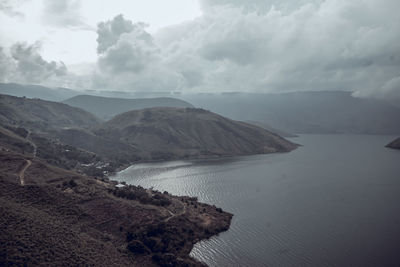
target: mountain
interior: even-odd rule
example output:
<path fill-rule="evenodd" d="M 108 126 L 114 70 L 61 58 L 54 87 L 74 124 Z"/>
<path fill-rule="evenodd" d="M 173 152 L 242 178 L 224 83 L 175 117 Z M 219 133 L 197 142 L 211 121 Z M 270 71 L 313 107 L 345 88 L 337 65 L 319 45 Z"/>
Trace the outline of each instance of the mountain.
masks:
<path fill-rule="evenodd" d="M 204 110 L 191 108 L 153 108 L 131 111 L 118 115 L 111 120 L 104 123 L 88 112 L 62 103 L 34 99 L 22 98 L 4 95 L 0 95 L 0 125 L 4 130 L 0 131 L 0 142 L 16 144 L 12 147 L 17 152 L 26 151 L 31 151 L 34 145 L 36 155 L 49 163 L 58 167 L 101 177 L 121 167 L 140 161 L 167 160 L 189 158 L 200 158 L 222 156 L 231 156 L 290 151 L 298 146 L 281 137 L 256 126 L 242 122 L 234 121 Z M 27 144 L 20 138 L 29 139 Z"/>
<path fill-rule="evenodd" d="M 111 120 L 104 123 L 94 132 L 98 135 L 108 139 L 119 140 L 130 145 L 134 146 L 143 152 L 143 156 L 152 160 L 184 158 L 189 157 L 230 156 L 291 151 L 298 146 L 277 135 L 256 126 L 241 122 L 228 119 L 216 114 L 202 109 L 186 108 L 151 108 L 127 112 L 116 116 Z"/>
<path fill-rule="evenodd" d="M 173 195 L 130 185 L 122 186 L 104 176 L 109 171 L 114 171 L 123 164 L 128 164 L 136 160 L 143 151 L 121 140 L 99 136 L 93 130 L 102 127 L 101 121 L 86 111 L 60 103 L 28 98 L 0 95 L 0 245 L 0 266 L 50 265 L 59 266 L 205 266 L 189 256 L 195 243 L 227 230 L 233 214 L 224 212 L 219 208 L 198 202 L 197 198 Z"/>
<path fill-rule="evenodd" d="M 54 88 L 54 89 L 38 85 L 25 85 L 13 83 L 0 83 L 0 94 L 5 94 L 20 97 L 35 98 L 39 98 L 44 100 L 53 101 L 61 101 L 79 94 L 78 92 L 70 89 L 64 88 Z"/>
<path fill-rule="evenodd" d="M 62 103 L 47 101 L 39 99 L 30 99 L 22 97 L 17 97 L 6 95 L 0 95 L 0 123 L 3 125 L 13 125 L 22 126 L 28 129 L 43 130 L 47 130 L 50 128 L 73 127 L 90 128 L 100 123 L 101 121 L 93 115 L 81 109 L 70 106 Z"/>
<path fill-rule="evenodd" d="M 267 124 L 274 128 L 291 133 L 313 133 L 317 134 L 332 133 L 371 134 L 400 134 L 400 108 L 382 100 L 359 98 L 352 96 L 350 92 L 336 91 L 323 91 L 319 92 L 300 92 L 271 94 L 243 93 L 201 94 L 184 94 L 180 97 L 198 107 L 205 108 L 232 119 L 246 121 L 256 121 Z"/>
<path fill-rule="evenodd" d="M 387 145 L 386 147 L 394 149 L 400 149 L 400 138 L 398 138 L 396 139 Z"/>
<path fill-rule="evenodd" d="M 76 107 L 80 108 L 92 113 L 101 118 L 106 120 L 110 119 L 116 115 L 125 112 L 132 110 L 137 110 L 146 108 L 157 107 L 179 107 L 177 108 L 193 107 L 191 104 L 180 99 L 163 97 L 161 98 L 152 98 L 132 99 L 114 98 L 97 96 L 87 95 L 79 95 L 63 101 L 63 103 Z"/>
<path fill-rule="evenodd" d="M 285 131 L 280 130 L 272 127 L 269 125 L 265 123 L 254 121 L 244 121 L 247 123 L 252 124 L 256 126 L 260 127 L 278 135 L 287 138 L 294 137 L 298 137 L 297 135 L 289 133 Z"/>

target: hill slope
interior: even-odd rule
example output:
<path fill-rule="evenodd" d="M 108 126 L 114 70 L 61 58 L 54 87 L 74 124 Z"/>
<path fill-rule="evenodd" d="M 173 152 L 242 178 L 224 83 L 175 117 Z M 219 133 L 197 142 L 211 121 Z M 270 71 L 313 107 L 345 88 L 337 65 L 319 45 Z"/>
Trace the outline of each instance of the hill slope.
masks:
<path fill-rule="evenodd" d="M 32 153 L 33 142 L 37 156 L 51 164 L 64 168 L 78 171 L 91 175 L 102 176 L 121 167 L 140 161 L 166 160 L 192 158 L 202 158 L 218 156 L 231 156 L 290 151 L 298 146 L 277 135 L 256 126 L 241 122 L 230 120 L 216 114 L 201 109 L 185 108 L 156 108 L 132 111 L 117 116 L 108 122 L 102 123 L 93 115 L 78 108 L 71 107 L 62 103 L 0 95 L 0 125 L 5 129 L 0 136 L 4 143 L 12 142 L 15 150 L 22 151 L 27 147 L 27 152 Z M 18 140 L 10 131 L 26 140 Z"/>
<path fill-rule="evenodd" d="M 75 127 L 90 128 L 100 123 L 100 120 L 93 115 L 81 109 L 69 106 L 65 104 L 37 99 L 31 99 L 6 95 L 0 95 L 0 123 L 4 125 L 14 125 L 23 126 L 27 128 L 32 128 L 36 129 L 41 128 L 68 127 Z"/>
<path fill-rule="evenodd" d="M 80 108 L 92 113 L 101 118 L 107 120 L 118 114 L 132 110 L 137 110 L 146 108 L 159 107 L 194 107 L 190 104 L 182 100 L 174 98 L 151 98 L 133 99 L 113 98 L 96 96 L 88 95 L 79 95 L 63 101 L 63 103 L 76 107 Z"/>
<path fill-rule="evenodd" d="M 228 229 L 232 215 L 210 205 L 199 203 L 195 198 L 181 197 L 133 186 L 127 186 L 121 189 L 116 187 L 116 183 L 85 176 L 49 165 L 36 157 L 25 155 L 11 151 L 0 144 L 0 266 L 159 266 L 205 266 L 188 256 L 195 242 L 212 236 Z"/>
<path fill-rule="evenodd" d="M 292 151 L 298 146 L 277 135 L 253 125 L 228 119 L 211 112 L 200 109 L 186 108 L 153 108 L 123 113 L 103 124 L 95 133 L 99 135 L 111 139 L 117 139 L 141 149 L 149 159 L 168 159 L 190 157 L 213 156 L 229 156 Z"/>
<path fill-rule="evenodd" d="M 274 128 L 269 125 L 268 124 L 256 121 L 244 121 L 247 123 L 260 127 L 278 135 L 287 138 L 294 137 L 298 137 L 297 135 L 283 131 L 279 129 Z"/>
<path fill-rule="evenodd" d="M 79 92 L 70 89 L 62 88 L 56 88 L 54 89 L 42 86 L 36 85 L 25 85 L 13 83 L 0 83 L 0 94 L 5 94 L 20 97 L 35 98 L 39 98 L 44 100 L 53 101 L 61 101 L 79 94 Z"/>
<path fill-rule="evenodd" d="M 386 147 L 394 149 L 400 149 L 400 138 L 398 138 L 396 139 L 387 145 Z"/>

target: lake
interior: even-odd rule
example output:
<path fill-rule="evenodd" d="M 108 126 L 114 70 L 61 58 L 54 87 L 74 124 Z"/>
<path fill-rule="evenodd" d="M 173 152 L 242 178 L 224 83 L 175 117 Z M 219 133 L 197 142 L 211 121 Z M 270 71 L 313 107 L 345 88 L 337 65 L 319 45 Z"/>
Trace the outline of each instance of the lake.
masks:
<path fill-rule="evenodd" d="M 383 147 L 396 136 L 343 135 L 302 135 L 291 140 L 303 146 L 289 153 L 248 156 L 214 160 L 182 161 L 133 165 L 111 178 L 132 184 L 180 195 L 197 196 L 201 202 L 212 204 L 234 214 L 231 227 L 228 231 L 210 239 L 196 244 L 190 255 L 211 266 L 392 266 L 400 266 L 400 152 Z"/>

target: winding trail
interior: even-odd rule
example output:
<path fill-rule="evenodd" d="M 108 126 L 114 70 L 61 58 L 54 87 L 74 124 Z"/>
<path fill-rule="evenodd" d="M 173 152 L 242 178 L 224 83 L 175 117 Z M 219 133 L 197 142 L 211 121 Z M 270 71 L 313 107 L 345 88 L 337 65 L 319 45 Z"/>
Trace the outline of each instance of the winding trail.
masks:
<path fill-rule="evenodd" d="M 25 171 L 30 167 L 32 163 L 31 160 L 26 160 L 26 164 L 23 169 L 19 172 L 19 177 L 21 186 L 24 186 L 25 184 L 25 178 L 24 180 L 25 175 Z"/>
<path fill-rule="evenodd" d="M 35 158 L 37 154 L 37 147 L 35 143 L 30 139 L 31 131 L 28 131 L 28 133 L 25 139 L 31 144 L 34 149 L 33 153 L 33 157 Z"/>
<path fill-rule="evenodd" d="M 30 160 L 26 160 L 26 163 L 22 170 L 20 171 L 18 175 L 19 177 L 21 186 L 24 186 L 25 184 L 25 173 L 28 168 L 32 165 L 32 161 Z M 30 139 L 31 131 L 28 131 L 28 133 L 25 139 L 31 144 L 34 149 L 33 154 L 33 158 L 36 158 L 37 152 L 37 147 L 35 143 L 31 140 Z"/>

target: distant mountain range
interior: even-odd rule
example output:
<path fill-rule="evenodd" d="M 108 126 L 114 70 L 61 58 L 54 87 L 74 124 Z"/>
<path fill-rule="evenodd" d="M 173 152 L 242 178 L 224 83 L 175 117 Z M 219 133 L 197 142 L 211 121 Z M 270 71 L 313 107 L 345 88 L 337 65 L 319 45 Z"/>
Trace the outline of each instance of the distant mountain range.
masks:
<path fill-rule="evenodd" d="M 267 125 L 273 129 L 289 133 L 299 133 L 328 134 L 336 133 L 359 134 L 400 134 L 400 107 L 382 100 L 353 97 L 350 92 L 338 91 L 303 92 L 268 94 L 244 93 L 177 94 L 150 92 L 143 92 L 85 91 L 76 91 L 64 88 L 54 89 L 34 85 L 0 84 L 0 93 L 33 98 L 39 98 L 56 101 L 63 101 L 95 113 L 99 118 L 108 119 L 119 113 L 135 109 L 160 106 L 173 107 L 193 106 L 206 109 L 234 120 L 251 121 Z M 77 96 L 82 94 L 100 97 Z M 107 99 L 103 97 L 112 97 L 115 99 Z M 142 98 L 139 100 L 131 100 L 134 98 Z"/>
<path fill-rule="evenodd" d="M 0 83 L 0 94 L 5 94 L 20 97 L 35 98 L 39 98 L 44 100 L 55 101 L 63 101 L 72 97 L 80 95 L 86 95 L 106 97 L 115 98 L 133 99 L 140 98 L 155 98 L 160 97 L 175 98 L 180 95 L 179 93 L 161 92 L 144 92 L 128 91 L 86 90 L 76 90 L 65 88 L 55 87 L 57 88 L 51 88 L 43 86 L 37 85 L 27 85 L 12 83 Z"/>
<path fill-rule="evenodd" d="M 133 99 L 113 98 L 96 96 L 86 95 L 78 95 L 62 102 L 71 106 L 80 108 L 92 113 L 98 117 L 106 120 L 110 119 L 116 115 L 125 112 L 132 110 L 137 110 L 146 108 L 159 107 L 177 107 L 179 108 L 194 107 L 189 103 L 179 99 L 162 97 L 164 98 L 151 98 Z"/>
<path fill-rule="evenodd" d="M 22 126 L 37 131 L 41 130 L 46 131 L 52 128 L 62 128 L 71 127 L 90 128 L 100 123 L 100 120 L 95 116 L 88 112 L 78 108 L 72 107 L 66 104 L 38 99 L 31 99 L 6 95 L 0 95 L 0 124 L 7 125 Z"/>
<path fill-rule="evenodd" d="M 47 87 L 36 85 L 24 85 L 13 83 L 0 83 L 0 94 L 5 94 L 20 97 L 35 98 L 39 98 L 43 100 L 56 101 L 61 101 L 70 98 L 79 94 L 79 92 L 69 89 L 64 88 L 60 88 L 52 89 Z"/>
<path fill-rule="evenodd" d="M 202 94 L 182 95 L 181 98 L 193 104 L 194 106 L 204 108 L 233 119 L 247 121 L 256 121 L 267 124 L 271 127 L 291 133 L 298 133 L 329 134 L 333 133 L 368 134 L 400 134 L 400 108 L 382 100 L 357 98 L 352 96 L 350 92 L 334 91 L 322 91 L 320 92 L 304 92 L 269 94 L 241 93 L 221 94 Z"/>

